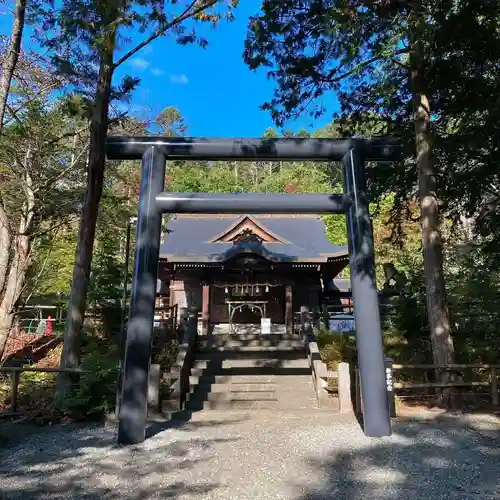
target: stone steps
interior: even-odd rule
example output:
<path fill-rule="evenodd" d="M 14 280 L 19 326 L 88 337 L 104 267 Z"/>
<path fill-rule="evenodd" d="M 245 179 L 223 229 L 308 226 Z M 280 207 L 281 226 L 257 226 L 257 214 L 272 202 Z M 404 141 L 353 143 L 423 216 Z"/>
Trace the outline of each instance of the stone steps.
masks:
<path fill-rule="evenodd" d="M 308 392 L 315 389 L 311 380 L 303 380 L 298 383 L 271 382 L 269 383 L 236 383 L 232 382 L 226 383 L 211 383 L 202 378 L 196 383 L 190 384 L 190 392 L 206 392 L 219 393 L 224 392 L 228 393 L 237 392 L 258 392 L 277 391 L 291 395 L 294 393 L 303 392 Z"/>
<path fill-rule="evenodd" d="M 272 334 L 264 335 L 252 333 L 238 335 L 236 334 L 210 335 L 205 337 L 201 336 L 198 339 L 198 345 L 222 345 L 231 344 L 235 346 L 248 346 L 252 345 L 264 347 L 279 344 L 294 344 L 299 347 L 304 345 L 301 337 L 296 335 L 288 334 Z"/>
<path fill-rule="evenodd" d="M 274 392 L 276 389 L 276 383 L 261 384 L 257 383 L 241 384 L 228 383 L 222 384 L 205 383 L 203 379 L 197 384 L 190 384 L 190 388 L 191 392 L 229 393 L 250 392 Z"/>
<path fill-rule="evenodd" d="M 197 401 L 201 400 L 206 401 L 222 402 L 231 401 L 279 401 L 275 390 L 257 390 L 255 391 L 242 391 L 220 392 L 193 392 L 188 395 L 188 400 L 193 401 Z"/>
<path fill-rule="evenodd" d="M 267 367 L 274 368 L 309 368 L 309 363 L 307 359 L 294 356 L 285 356 L 276 358 L 260 356 L 246 357 L 222 357 L 218 356 L 210 357 L 205 357 L 205 359 L 195 359 L 191 368 L 198 369 L 207 369 L 211 368 L 217 370 L 227 368 Z"/>
<path fill-rule="evenodd" d="M 271 401 L 289 404 L 296 406 L 300 406 L 305 405 L 309 407 L 317 407 L 317 401 L 312 391 L 300 391 L 294 396 L 284 393 L 270 390 L 272 391 L 252 391 L 230 392 L 193 392 L 187 395 L 186 401 L 230 402 L 249 401 Z"/>
<path fill-rule="evenodd" d="M 209 375 L 232 376 L 275 375 L 290 376 L 307 375 L 312 376 L 310 367 L 295 367 L 269 366 L 261 366 L 233 367 L 224 367 L 216 368 L 212 365 L 211 367 L 203 368 L 191 368 L 191 376 L 203 377 Z"/>
<path fill-rule="evenodd" d="M 300 410 L 319 411 L 310 366 L 305 351 L 302 339 L 296 335 L 280 334 L 261 335 L 252 333 L 237 335 L 214 335 L 199 338 L 194 353 L 194 359 L 189 379 L 190 391 L 186 396 L 185 411 L 191 412 L 219 410 L 230 411 Z M 338 412 L 338 399 L 332 397 L 327 406 L 329 411 Z"/>
<path fill-rule="evenodd" d="M 211 360 L 278 360 L 285 359 L 283 360 L 305 359 L 305 352 L 297 350 L 296 348 L 268 350 L 264 351 L 256 349 L 248 349 L 237 350 L 232 349 L 226 351 L 217 349 L 209 350 L 197 351 L 195 355 L 196 361 Z"/>
<path fill-rule="evenodd" d="M 197 376 L 192 373 L 189 379 L 191 385 L 198 385 L 203 383 L 221 385 L 223 384 L 228 386 L 232 385 L 259 384 L 274 384 L 278 383 L 283 386 L 290 387 L 295 387 L 303 384 L 312 383 L 312 377 L 309 369 L 306 374 L 300 375 L 280 375 L 271 373 L 269 374 L 233 374 L 222 374 L 216 375 L 212 373 L 208 372 L 201 376 Z"/>
<path fill-rule="evenodd" d="M 200 400 L 196 401 L 187 401 L 185 407 L 186 410 L 191 411 L 214 410 L 228 410 L 228 411 L 243 410 L 314 410 L 318 411 L 317 402 L 314 398 L 311 402 L 303 401 L 299 402 L 295 401 L 282 401 L 278 400 L 272 401 L 271 400 L 247 401 L 242 400 L 238 401 L 204 401 Z"/>
<path fill-rule="evenodd" d="M 209 389 L 216 392 L 233 391 L 241 392 L 242 391 L 274 390 L 283 392 L 302 391 L 307 391 L 314 388 L 312 378 L 308 376 L 295 377 L 294 381 L 288 380 L 289 377 L 284 376 L 283 380 L 277 379 L 269 381 L 264 381 L 246 380 L 243 382 L 236 382 L 231 378 L 215 382 L 212 376 L 209 375 L 197 378 L 190 383 L 190 388 L 193 390 L 197 388 L 205 390 Z"/>
<path fill-rule="evenodd" d="M 296 342 L 288 342 L 270 343 L 267 345 L 260 345 L 255 342 L 247 344 L 237 344 L 233 343 L 219 344 L 205 343 L 198 346 L 196 350 L 197 355 L 214 354 L 218 353 L 230 355 L 231 354 L 239 354 L 264 353 L 268 354 L 275 353 L 294 353 L 302 355 L 304 354 L 304 348 L 303 344 Z"/>

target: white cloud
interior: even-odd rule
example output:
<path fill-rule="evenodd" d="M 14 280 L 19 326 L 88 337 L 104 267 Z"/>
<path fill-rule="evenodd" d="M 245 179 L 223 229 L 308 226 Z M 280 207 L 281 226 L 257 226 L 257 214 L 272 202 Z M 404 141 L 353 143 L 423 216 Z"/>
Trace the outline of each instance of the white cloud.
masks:
<path fill-rule="evenodd" d="M 147 69 L 150 65 L 150 62 L 142 58 L 137 57 L 130 60 L 130 63 L 135 69 L 139 70 L 143 70 Z"/>
<path fill-rule="evenodd" d="M 189 81 L 188 77 L 184 74 L 174 74 L 170 76 L 170 81 L 175 84 L 180 84 L 185 85 L 189 83 Z"/>
<path fill-rule="evenodd" d="M 152 75 L 157 77 L 160 76 L 164 75 L 165 72 L 162 70 L 158 68 L 152 68 L 151 71 Z"/>

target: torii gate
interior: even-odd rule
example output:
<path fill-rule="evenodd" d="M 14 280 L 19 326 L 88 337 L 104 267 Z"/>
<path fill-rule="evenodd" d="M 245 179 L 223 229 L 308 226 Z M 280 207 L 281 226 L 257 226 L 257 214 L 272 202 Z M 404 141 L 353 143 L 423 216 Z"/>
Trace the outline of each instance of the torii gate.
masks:
<path fill-rule="evenodd" d="M 359 139 L 321 139 L 299 138 L 246 139 L 137 137 L 108 137 L 106 146 L 108 159 L 134 160 L 142 159 L 142 170 L 130 310 L 125 346 L 121 404 L 119 416 L 118 443 L 132 444 L 144 441 L 147 415 L 147 397 L 162 216 L 163 213 L 267 213 L 315 213 L 319 214 L 344 213 L 347 217 L 347 230 L 359 365 L 364 408 L 364 432 L 369 437 L 389 436 L 391 431 L 386 385 L 383 348 L 375 273 L 373 238 L 367 198 L 364 161 L 394 161 L 400 157 L 400 148 L 397 142 L 389 138 Z M 284 161 L 289 160 L 342 161 L 344 174 L 344 194 L 184 193 L 164 193 L 164 183 L 167 160 L 207 160 L 248 161 L 255 160 Z"/>

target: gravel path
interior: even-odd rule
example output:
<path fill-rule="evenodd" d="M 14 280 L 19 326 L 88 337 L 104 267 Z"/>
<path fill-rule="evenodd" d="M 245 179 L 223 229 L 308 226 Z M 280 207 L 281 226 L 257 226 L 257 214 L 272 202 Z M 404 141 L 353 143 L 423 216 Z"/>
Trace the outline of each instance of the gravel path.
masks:
<path fill-rule="evenodd" d="M 500 420 L 492 416 L 470 415 L 441 416 L 438 421 L 425 418 L 395 424 L 393 437 L 369 440 L 362 433 L 356 420 L 350 416 L 334 416 L 323 413 L 305 413 L 297 414 L 270 412 L 253 415 L 242 413 L 213 413 L 197 414 L 190 422 L 174 427 L 159 424 L 151 430 L 156 433 L 143 444 L 127 448 L 115 446 L 115 427 L 110 425 L 71 429 L 55 429 L 36 435 L 0 452 L 0 499 L 5 500 L 77 499 L 100 500 L 146 500 L 161 499 L 198 500 L 282 500 L 311 500 L 330 499 L 347 500 L 500 499 Z"/>

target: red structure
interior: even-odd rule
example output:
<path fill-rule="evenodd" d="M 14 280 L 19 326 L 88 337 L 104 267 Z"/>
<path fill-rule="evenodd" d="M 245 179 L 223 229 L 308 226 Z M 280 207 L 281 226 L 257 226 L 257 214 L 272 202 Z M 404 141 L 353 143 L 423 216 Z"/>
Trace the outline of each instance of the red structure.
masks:
<path fill-rule="evenodd" d="M 49 315 L 46 321 L 46 325 L 45 332 L 46 336 L 51 336 L 53 333 L 53 318 L 50 316 Z"/>

